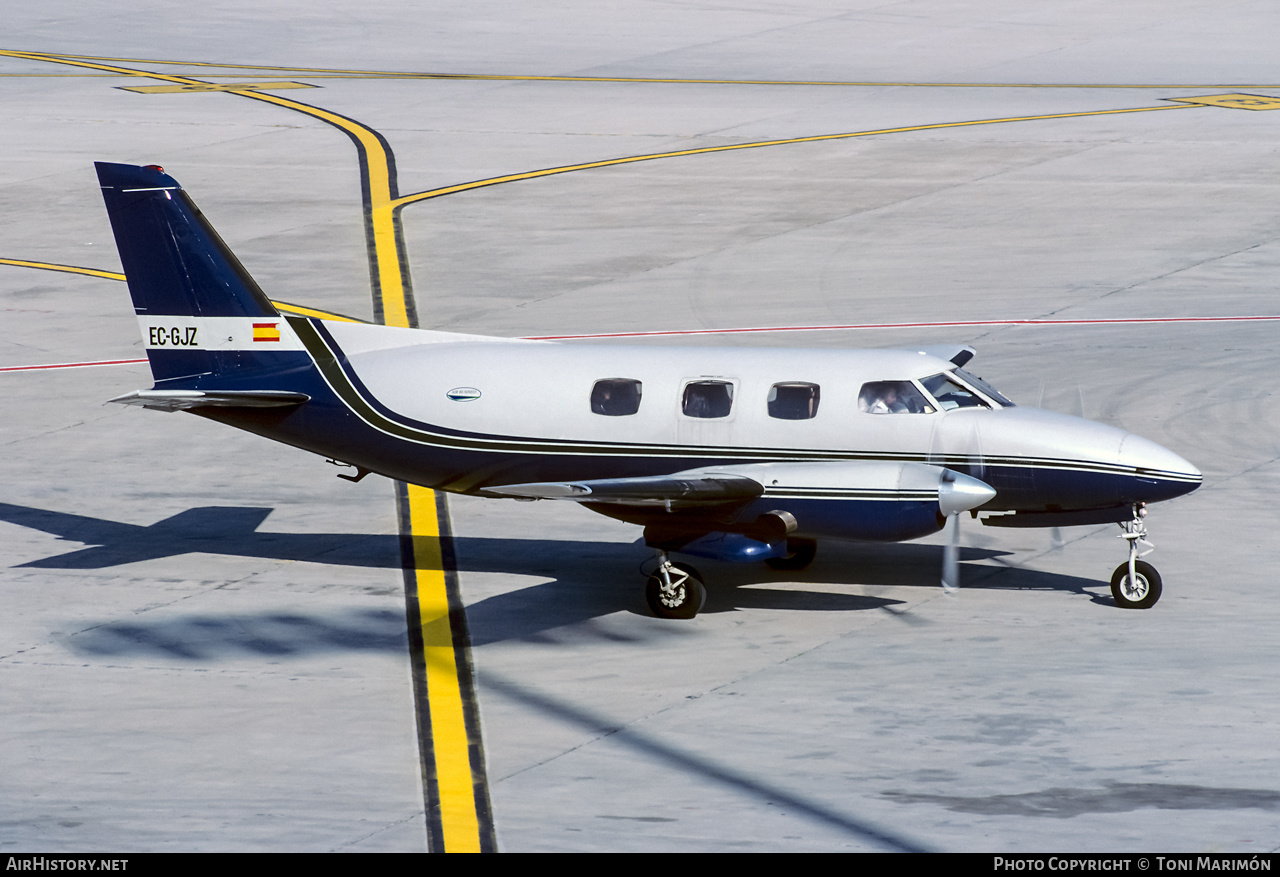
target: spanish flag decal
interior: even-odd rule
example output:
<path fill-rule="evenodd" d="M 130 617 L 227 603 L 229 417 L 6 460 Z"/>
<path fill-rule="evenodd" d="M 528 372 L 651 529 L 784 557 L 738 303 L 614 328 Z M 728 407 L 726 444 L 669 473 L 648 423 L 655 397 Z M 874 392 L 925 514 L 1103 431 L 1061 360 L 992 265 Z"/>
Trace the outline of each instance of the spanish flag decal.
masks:
<path fill-rule="evenodd" d="M 281 338 L 277 323 L 253 323 L 253 342 L 279 342 Z"/>

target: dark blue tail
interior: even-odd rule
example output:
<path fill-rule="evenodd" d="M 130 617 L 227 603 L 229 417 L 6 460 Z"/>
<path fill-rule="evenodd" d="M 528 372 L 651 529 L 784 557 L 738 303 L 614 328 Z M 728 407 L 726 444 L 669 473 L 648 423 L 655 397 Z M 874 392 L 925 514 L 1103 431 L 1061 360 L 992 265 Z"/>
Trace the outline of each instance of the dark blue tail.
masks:
<path fill-rule="evenodd" d="M 99 162 L 96 167 L 121 260 L 156 382 L 166 381 L 205 386 L 244 381 L 245 373 L 292 369 L 310 361 L 288 324 L 176 181 L 157 166 L 143 167 Z"/>
<path fill-rule="evenodd" d="M 95 164 L 134 306 L 139 315 L 171 315 L 217 317 L 279 317 L 279 313 L 178 183 L 156 166 L 143 167 L 99 162 Z"/>

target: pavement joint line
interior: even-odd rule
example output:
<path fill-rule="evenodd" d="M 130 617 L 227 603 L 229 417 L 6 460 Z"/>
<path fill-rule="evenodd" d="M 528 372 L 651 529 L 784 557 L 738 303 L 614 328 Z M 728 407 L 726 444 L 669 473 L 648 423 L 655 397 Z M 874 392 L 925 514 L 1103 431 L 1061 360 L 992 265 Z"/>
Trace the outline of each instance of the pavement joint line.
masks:
<path fill-rule="evenodd" d="M 360 70 L 356 69 L 326 68 L 127 58 L 33 51 L 12 50 L 0 53 L 43 59 L 57 58 L 239 70 L 257 70 L 370 78 L 401 78 L 490 81 L 586 82 L 657 84 L 701 84 L 805 86 L 962 88 L 1063 89 L 1196 89 L 1241 88 L 1278 89 L 1280 85 L 1252 83 L 1168 83 L 1012 83 L 990 82 L 921 82 L 838 80 L 775 80 L 669 77 L 501 74 Z"/>
<path fill-rule="evenodd" d="M 854 324 L 667 330 L 540 336 L 527 336 L 522 340 L 549 341 L 602 338 L 659 337 L 787 332 L 835 331 L 927 328 L 957 328 L 991 326 L 1057 326 L 1135 324 L 1174 324 L 1228 322 L 1280 322 L 1280 315 L 1227 315 L 1220 316 L 1146 317 L 1079 319 L 1004 319 Z"/>

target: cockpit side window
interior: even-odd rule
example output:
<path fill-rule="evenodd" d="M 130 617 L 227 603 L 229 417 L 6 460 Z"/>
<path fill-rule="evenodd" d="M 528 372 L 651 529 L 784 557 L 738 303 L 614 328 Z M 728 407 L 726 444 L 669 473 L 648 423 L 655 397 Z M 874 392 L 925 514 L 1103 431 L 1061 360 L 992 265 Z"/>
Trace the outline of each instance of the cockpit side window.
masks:
<path fill-rule="evenodd" d="M 803 382 L 774 383 L 769 392 L 768 399 L 768 412 L 770 417 L 778 419 L 793 420 L 813 419 L 816 415 L 820 399 L 820 387 L 815 384 Z"/>
<path fill-rule="evenodd" d="M 950 378 L 947 374 L 939 374 L 922 379 L 921 383 L 930 394 L 936 399 L 941 410 L 946 411 L 961 408 L 989 408 L 987 404 L 971 391 Z"/>
<path fill-rule="evenodd" d="M 624 416 L 637 414 L 642 394 L 642 384 L 639 380 L 615 378 L 598 380 L 594 384 L 591 395 L 591 409 L 593 413 L 608 416 Z"/>
<path fill-rule="evenodd" d="M 722 418 L 730 415 L 733 399 L 733 383 L 725 381 L 707 380 L 688 383 L 685 387 L 683 395 L 682 409 L 685 416 L 697 418 Z"/>
<path fill-rule="evenodd" d="M 924 413 L 933 413 L 934 409 L 911 381 L 879 381 L 864 383 L 857 399 L 860 412 L 873 414 Z"/>

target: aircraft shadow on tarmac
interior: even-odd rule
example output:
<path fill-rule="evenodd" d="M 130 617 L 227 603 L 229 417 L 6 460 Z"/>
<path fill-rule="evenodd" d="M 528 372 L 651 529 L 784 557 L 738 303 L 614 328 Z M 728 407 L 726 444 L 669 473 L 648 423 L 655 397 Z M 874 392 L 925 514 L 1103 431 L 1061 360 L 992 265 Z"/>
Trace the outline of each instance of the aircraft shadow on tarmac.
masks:
<path fill-rule="evenodd" d="M 0 520 L 55 535 L 64 540 L 84 543 L 90 547 L 19 565 L 26 568 L 92 570 L 198 552 L 219 555 L 281 560 L 307 561 L 348 566 L 396 568 L 400 567 L 399 542 L 397 536 L 345 534 L 295 534 L 260 532 L 256 530 L 274 509 L 265 507 L 228 507 L 218 506 L 191 508 L 146 527 L 80 515 L 9 504 L 0 502 Z"/>
<path fill-rule="evenodd" d="M 408 645 L 404 612 L 389 609 L 340 612 L 191 613 L 175 617 L 150 618 L 145 615 L 90 624 L 85 630 L 59 636 L 61 644 L 80 655 L 119 658 L 156 656 L 207 663 L 249 655 L 276 660 L 326 653 L 381 652 L 405 654 Z"/>
<path fill-rule="evenodd" d="M 640 569 L 653 554 L 638 540 L 632 543 L 457 537 L 452 541 L 458 571 L 544 577 L 550 580 L 482 598 L 467 605 L 467 618 L 474 646 L 511 639 L 544 639 L 551 630 L 577 624 L 585 636 L 643 639 L 687 628 L 688 622 L 663 622 L 624 633 L 592 622 L 622 610 L 645 616 Z M 18 565 L 24 569 L 92 570 L 195 553 L 371 568 L 400 569 L 400 536 L 372 534 L 301 534 L 258 532 L 272 508 L 199 506 L 146 526 L 0 502 L 0 520 L 90 546 Z M 938 588 L 941 546 L 906 543 L 879 544 L 823 543 L 817 562 L 804 572 L 775 572 L 760 564 L 743 565 L 696 561 L 709 583 L 705 613 L 758 609 L 816 612 L 841 612 L 883 609 L 905 617 L 906 601 L 874 594 L 833 592 L 833 586 Z M 190 617 L 162 622 L 106 623 L 91 640 L 76 636 L 76 649 L 115 654 L 132 649 L 192 659 L 207 657 L 226 649 L 272 655 L 339 649 L 403 648 L 404 615 L 391 612 L 356 620 L 295 613 L 247 618 Z M 1069 591 L 1105 604 L 1109 600 L 1091 592 L 1103 582 L 1018 567 L 1005 560 L 1009 552 L 968 546 L 961 551 L 964 587 L 974 589 Z M 996 563 L 974 567 L 973 560 Z"/>
<path fill-rule="evenodd" d="M 638 539 L 634 544 L 457 538 L 458 570 L 547 576 L 551 580 L 469 603 L 467 613 L 473 644 L 512 639 L 538 639 L 553 628 L 578 624 L 586 635 L 591 620 L 623 610 L 648 617 L 641 591 L 641 571 L 652 554 Z M 746 609 L 812 612 L 844 612 L 883 609 L 909 621 L 926 622 L 908 614 L 908 601 L 863 590 L 896 587 L 940 590 L 941 546 L 904 543 L 824 543 L 814 564 L 802 572 L 776 572 L 760 564 L 737 564 L 692 560 L 706 579 L 707 601 L 699 616 Z M 965 589 L 1066 591 L 1108 606 L 1112 604 L 1104 581 L 1018 567 L 1006 559 L 1011 552 L 969 547 L 961 549 L 962 581 Z M 648 626 L 623 636 L 615 624 L 606 632 L 595 626 L 601 636 L 647 638 L 655 634 Z M 690 622 L 654 620 L 671 634 Z M 996 561 L 983 567 L 971 564 L 981 560 Z"/>

